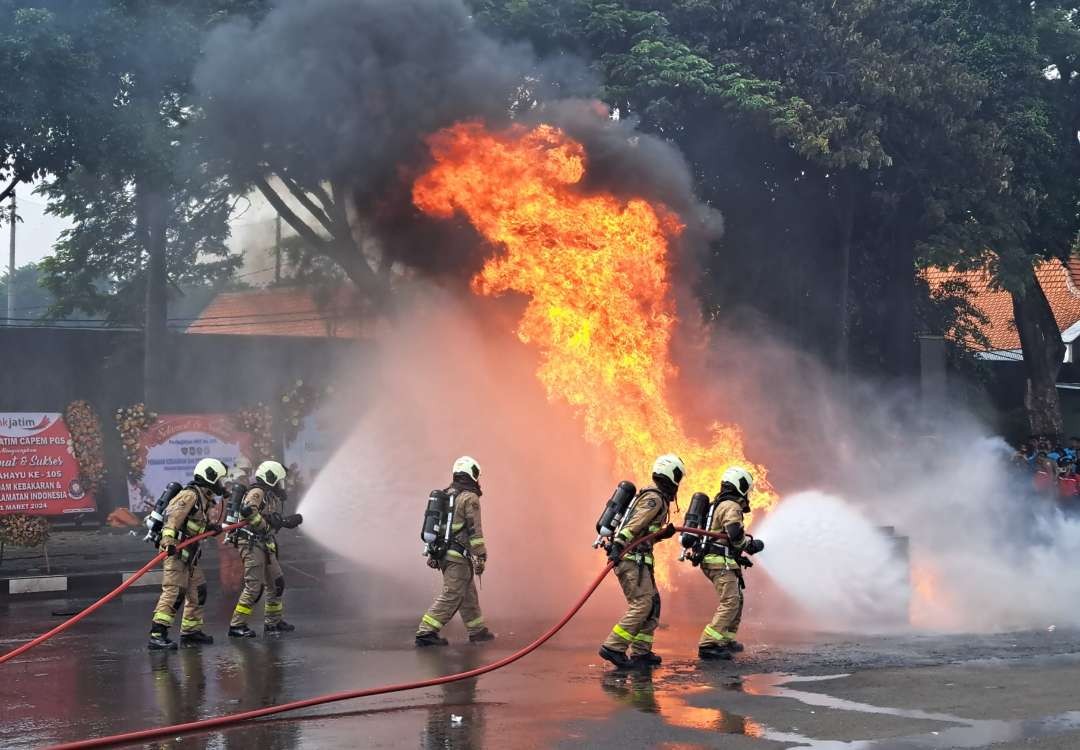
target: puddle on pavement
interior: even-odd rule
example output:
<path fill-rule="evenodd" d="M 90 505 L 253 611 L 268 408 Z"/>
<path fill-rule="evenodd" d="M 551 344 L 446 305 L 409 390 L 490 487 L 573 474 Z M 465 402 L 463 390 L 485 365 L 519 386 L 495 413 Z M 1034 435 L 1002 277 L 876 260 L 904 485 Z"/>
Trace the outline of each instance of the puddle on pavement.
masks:
<path fill-rule="evenodd" d="M 776 673 L 742 676 L 719 688 L 700 685 L 682 686 L 654 685 L 651 678 L 630 676 L 605 678 L 604 691 L 642 711 L 658 714 L 666 723 L 678 727 L 746 736 L 787 743 L 816 750 L 870 750 L 887 747 L 891 750 L 934 750 L 948 748 L 979 748 L 995 743 L 1053 736 L 1080 729 L 1080 711 L 1071 711 L 1036 719 L 1012 720 L 976 720 L 943 713 L 879 706 L 844 699 L 817 692 L 802 691 L 789 686 L 807 682 L 822 682 L 848 676 L 843 674 L 810 677 Z M 776 730 L 748 717 L 713 708 L 691 705 L 689 701 L 693 696 L 712 692 L 717 689 L 738 691 L 749 695 L 792 699 L 805 705 L 839 711 L 885 715 L 916 720 L 942 722 L 942 730 L 897 737 L 848 741 L 815 739 L 797 733 Z"/>
<path fill-rule="evenodd" d="M 661 680 L 659 688 L 649 673 L 629 673 L 609 672 L 603 676 L 602 685 L 604 692 L 617 701 L 631 706 L 643 712 L 656 714 L 669 725 L 682 728 L 758 737 L 762 736 L 764 728 L 752 720 L 740 715 L 714 708 L 691 705 L 689 699 L 694 695 L 711 692 L 714 688 L 698 685 L 665 685 Z"/>

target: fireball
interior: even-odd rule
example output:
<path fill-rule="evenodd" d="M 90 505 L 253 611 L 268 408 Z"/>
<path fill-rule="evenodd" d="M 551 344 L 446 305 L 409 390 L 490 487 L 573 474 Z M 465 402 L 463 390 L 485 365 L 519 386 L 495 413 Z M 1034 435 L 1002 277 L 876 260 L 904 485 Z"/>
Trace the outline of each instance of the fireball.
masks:
<path fill-rule="evenodd" d="M 677 321 L 670 277 L 670 249 L 685 227 L 669 208 L 640 198 L 623 199 L 610 194 L 585 192 L 580 185 L 588 165 L 584 146 L 553 126 L 515 127 L 492 133 L 480 123 L 469 121 L 445 129 L 428 138 L 434 165 L 413 184 L 413 201 L 424 213 L 444 219 L 461 213 L 496 250 L 472 281 L 472 290 L 479 295 L 524 294 L 529 300 L 516 332 L 521 341 L 539 348 L 541 364 L 537 373 L 550 399 L 568 402 L 581 419 L 588 440 L 610 446 L 618 475 L 642 481 L 657 455 L 674 451 L 686 462 L 689 484 L 710 493 L 718 491 L 723 470 L 736 463 L 755 474 L 754 508 L 769 508 L 776 500 L 763 468 L 746 460 L 740 429 L 713 423 L 709 441 L 692 439 L 673 408 L 670 387 L 677 374 L 669 349 Z"/>

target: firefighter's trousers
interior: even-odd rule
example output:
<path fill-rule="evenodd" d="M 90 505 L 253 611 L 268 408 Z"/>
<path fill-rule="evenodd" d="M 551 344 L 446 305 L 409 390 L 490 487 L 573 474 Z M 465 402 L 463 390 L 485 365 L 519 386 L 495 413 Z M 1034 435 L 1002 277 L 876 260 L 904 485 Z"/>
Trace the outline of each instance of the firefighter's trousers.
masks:
<path fill-rule="evenodd" d="M 183 614 L 181 624 L 181 633 L 190 633 L 203 630 L 203 616 L 207 594 L 206 578 L 200 566 L 181 559 L 178 555 L 165 558 L 161 593 L 153 615 L 153 623 L 169 627 L 173 625 L 177 613 L 183 605 Z"/>
<path fill-rule="evenodd" d="M 265 595 L 265 624 L 272 625 L 279 623 L 283 615 L 283 595 L 285 584 L 282 570 L 276 554 L 257 544 L 240 545 L 240 553 L 244 571 L 244 585 L 229 625 L 235 627 L 246 624 L 259 600 Z"/>
<path fill-rule="evenodd" d="M 470 636 L 485 629 L 483 617 L 480 609 L 478 594 L 471 564 L 465 560 L 446 558 L 439 564 L 443 577 L 443 585 L 441 591 L 429 609 L 423 616 L 417 631 L 417 635 L 440 631 L 455 615 L 459 613 Z"/>
<path fill-rule="evenodd" d="M 632 654 L 646 654 L 652 650 L 655 632 L 658 626 L 661 606 L 660 596 L 655 583 L 652 565 L 640 565 L 637 561 L 625 559 L 614 569 L 629 607 L 622 618 L 615 626 L 603 646 L 624 653 L 628 646 Z"/>
<path fill-rule="evenodd" d="M 698 646 L 725 645 L 734 641 L 741 621 L 743 606 L 743 596 L 738 573 L 734 570 L 722 568 L 710 568 L 702 570 L 712 583 L 719 598 L 719 603 L 711 621 L 704 629 Z"/>

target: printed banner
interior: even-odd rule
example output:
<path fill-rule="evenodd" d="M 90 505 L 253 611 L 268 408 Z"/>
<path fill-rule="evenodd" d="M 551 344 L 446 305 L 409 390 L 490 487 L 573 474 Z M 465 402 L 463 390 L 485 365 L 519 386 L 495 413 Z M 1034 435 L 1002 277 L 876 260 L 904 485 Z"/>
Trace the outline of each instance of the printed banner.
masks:
<path fill-rule="evenodd" d="M 285 464 L 290 473 L 289 484 L 291 493 L 294 488 L 309 487 L 317 474 L 329 461 L 336 446 L 335 431 L 329 423 L 329 413 L 320 411 L 302 418 L 296 437 L 285 446 Z"/>
<path fill-rule="evenodd" d="M 79 466 L 73 450 L 71 435 L 60 413 L 0 413 L 0 514 L 21 513 L 35 515 L 55 515 L 69 513 L 93 512 L 96 508 L 95 500 L 81 483 Z"/>
<path fill-rule="evenodd" d="M 251 460 L 252 438 L 237 429 L 229 415 L 171 415 L 161 414 L 141 435 L 141 448 L 147 453 L 143 479 L 138 483 L 128 482 L 129 506 L 133 512 L 148 513 L 167 484 L 174 481 L 184 486 L 191 481 L 195 465 L 203 458 L 217 458 L 231 468 L 240 455 Z"/>

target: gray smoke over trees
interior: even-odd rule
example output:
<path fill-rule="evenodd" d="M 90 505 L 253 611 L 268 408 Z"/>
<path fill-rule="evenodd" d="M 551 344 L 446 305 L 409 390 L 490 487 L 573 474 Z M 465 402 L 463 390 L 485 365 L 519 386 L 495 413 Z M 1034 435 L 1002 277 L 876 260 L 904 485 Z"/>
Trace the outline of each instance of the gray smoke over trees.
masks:
<path fill-rule="evenodd" d="M 473 233 L 421 217 L 411 203 L 411 182 L 428 163 L 424 137 L 455 122 L 480 119 L 493 128 L 541 121 L 561 126 L 585 144 L 590 155 L 586 188 L 646 196 L 666 203 L 689 223 L 687 241 L 701 247 L 720 232 L 720 216 L 695 200 L 691 173 L 679 152 L 663 141 L 638 133 L 630 123 L 613 121 L 589 99 L 599 89 L 584 65 L 565 55 L 542 61 L 526 45 L 497 42 L 478 29 L 461 0 L 319 0 L 305 3 L 283 3 L 257 23 L 237 21 L 212 32 L 194 80 L 203 97 L 206 156 L 231 179 L 235 192 L 258 190 L 300 236 L 310 252 L 333 260 L 369 300 L 386 296 L 394 262 L 428 273 L 465 275 L 477 269 L 482 256 L 489 252 Z"/>

